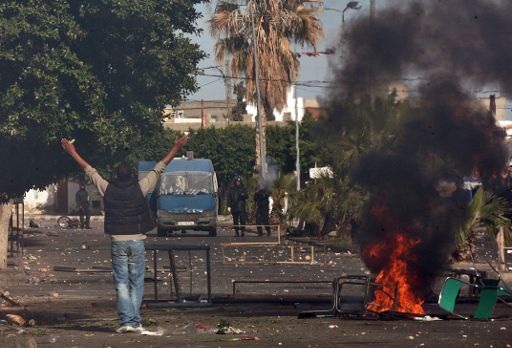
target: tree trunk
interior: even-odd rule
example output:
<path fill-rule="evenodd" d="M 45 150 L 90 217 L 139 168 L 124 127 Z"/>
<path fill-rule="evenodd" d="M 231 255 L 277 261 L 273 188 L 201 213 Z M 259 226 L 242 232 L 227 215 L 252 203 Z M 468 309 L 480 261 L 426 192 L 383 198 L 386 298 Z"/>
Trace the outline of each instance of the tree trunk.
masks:
<path fill-rule="evenodd" d="M 260 173 L 262 164 L 261 162 L 260 145 L 259 128 L 257 123 L 256 128 L 255 137 L 256 149 L 256 169 L 258 173 Z M 260 115 L 261 119 L 262 119 L 261 123 L 262 135 L 261 137 L 262 141 L 263 157 L 267 158 L 266 157 L 266 118 L 264 115 Z"/>
<path fill-rule="evenodd" d="M 506 267 L 505 262 L 505 227 L 500 227 L 497 236 L 496 234 L 496 239 L 498 250 L 498 258 L 499 268 L 504 271 Z"/>
<path fill-rule="evenodd" d="M 12 201 L 0 205 L 0 270 L 6 269 L 7 267 L 8 240 L 9 228 L 9 223 L 12 211 Z"/>
<path fill-rule="evenodd" d="M 260 146 L 259 143 L 259 128 L 257 123 L 256 125 L 255 139 L 256 151 L 256 159 L 255 163 L 256 165 L 256 170 L 259 174 L 260 173 L 261 165 Z"/>

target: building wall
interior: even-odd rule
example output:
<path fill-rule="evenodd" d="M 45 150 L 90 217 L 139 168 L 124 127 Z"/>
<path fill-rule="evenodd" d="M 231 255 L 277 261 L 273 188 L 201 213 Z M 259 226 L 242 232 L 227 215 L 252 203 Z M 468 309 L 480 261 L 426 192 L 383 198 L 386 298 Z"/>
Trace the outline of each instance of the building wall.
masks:
<path fill-rule="evenodd" d="M 33 189 L 26 192 L 24 199 L 25 209 L 29 212 L 47 212 L 65 214 L 73 213 L 78 211 L 75 200 L 75 195 L 79 188 L 79 183 L 74 181 L 68 181 L 64 180 L 56 184 L 52 184 L 48 186 L 43 190 L 37 190 Z M 104 209 L 102 198 L 98 191 L 94 185 L 85 185 L 91 201 L 91 213 L 97 213 Z"/>
<path fill-rule="evenodd" d="M 295 121 L 298 116 L 298 121 L 301 121 L 303 117 L 305 112 L 304 103 L 304 98 L 300 97 L 294 98 L 294 87 L 292 86 L 289 90 L 287 94 L 287 102 L 285 107 L 280 112 L 275 109 L 273 113 L 276 121 L 280 122 L 287 121 Z M 246 108 L 247 114 L 251 115 L 252 122 L 255 122 L 256 112 L 257 114 L 257 110 L 256 105 L 248 104 Z M 295 100 L 297 99 L 297 105 L 295 105 Z"/>
<path fill-rule="evenodd" d="M 52 211 L 56 209 L 57 203 L 57 185 L 53 184 L 48 186 L 43 190 L 32 189 L 26 192 L 24 199 L 24 203 L 26 211 Z"/>

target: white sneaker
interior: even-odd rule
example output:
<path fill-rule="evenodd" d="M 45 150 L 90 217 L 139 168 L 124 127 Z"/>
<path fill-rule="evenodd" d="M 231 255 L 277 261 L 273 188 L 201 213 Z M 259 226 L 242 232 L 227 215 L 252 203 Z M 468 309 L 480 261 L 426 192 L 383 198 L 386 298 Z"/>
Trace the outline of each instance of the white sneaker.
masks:
<path fill-rule="evenodd" d="M 146 331 L 143 327 L 144 326 L 139 326 L 137 327 L 132 327 L 133 331 L 134 332 L 140 334 L 141 334 Z"/>
<path fill-rule="evenodd" d="M 115 330 L 117 334 L 118 333 L 126 333 L 133 332 L 140 333 L 139 330 L 139 328 L 134 328 L 133 326 L 129 325 L 123 325 L 121 326 Z"/>

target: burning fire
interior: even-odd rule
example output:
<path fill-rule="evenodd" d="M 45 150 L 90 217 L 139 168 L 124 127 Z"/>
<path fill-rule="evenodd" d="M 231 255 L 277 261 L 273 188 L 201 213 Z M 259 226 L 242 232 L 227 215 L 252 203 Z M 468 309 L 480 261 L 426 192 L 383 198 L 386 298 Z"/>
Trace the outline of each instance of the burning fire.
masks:
<path fill-rule="evenodd" d="M 400 312 L 418 314 L 425 314 L 423 307 L 424 299 L 416 294 L 414 290 L 414 284 L 418 276 L 413 274 L 409 268 L 407 263 L 416 261 L 415 255 L 412 252 L 413 248 L 421 242 L 408 237 L 404 234 L 400 233 L 396 233 L 393 240 L 365 246 L 364 251 L 368 258 L 387 258 L 385 265 L 378 275 L 375 282 L 378 288 L 375 291 L 375 300 L 367 306 L 369 310 L 377 312 L 393 311 Z"/>

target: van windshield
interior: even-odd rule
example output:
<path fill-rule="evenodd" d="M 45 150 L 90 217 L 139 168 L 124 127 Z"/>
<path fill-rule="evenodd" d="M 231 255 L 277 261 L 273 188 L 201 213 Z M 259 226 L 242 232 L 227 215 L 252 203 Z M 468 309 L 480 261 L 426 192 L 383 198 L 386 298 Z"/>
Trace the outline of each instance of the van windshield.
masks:
<path fill-rule="evenodd" d="M 159 194 L 188 195 L 209 194 L 213 192 L 213 186 L 212 173 L 204 172 L 174 172 L 170 173 L 166 173 L 162 174 L 160 182 L 159 190 Z"/>

